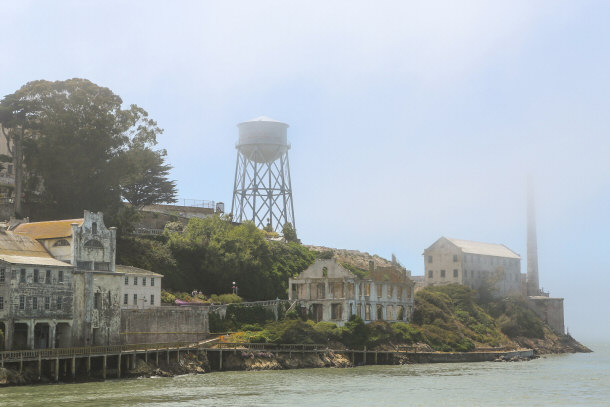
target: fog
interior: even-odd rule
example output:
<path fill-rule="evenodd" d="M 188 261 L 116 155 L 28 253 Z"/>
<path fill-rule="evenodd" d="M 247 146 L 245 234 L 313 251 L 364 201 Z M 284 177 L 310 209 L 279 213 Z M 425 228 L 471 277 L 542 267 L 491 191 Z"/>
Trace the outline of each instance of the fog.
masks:
<path fill-rule="evenodd" d="M 504 244 L 522 256 L 522 272 L 526 266 L 526 176 L 532 174 L 536 192 L 540 282 L 553 296 L 565 297 L 566 323 L 573 335 L 584 340 L 602 340 L 610 337 L 610 316 L 602 311 L 609 286 L 610 145 L 610 42 L 610 7 L 606 2 L 518 1 L 406 2 L 332 1 L 155 2 L 83 1 L 23 2 L 4 3 L 1 43 L 2 96 L 13 92 L 30 80 L 84 77 L 119 94 L 126 103 L 138 103 L 166 130 L 159 143 L 167 150 L 181 198 L 223 201 L 230 210 L 238 123 L 264 114 L 287 123 L 297 232 L 304 243 L 362 250 L 389 258 L 392 253 L 415 275 L 423 274 L 423 250 L 442 236 Z"/>

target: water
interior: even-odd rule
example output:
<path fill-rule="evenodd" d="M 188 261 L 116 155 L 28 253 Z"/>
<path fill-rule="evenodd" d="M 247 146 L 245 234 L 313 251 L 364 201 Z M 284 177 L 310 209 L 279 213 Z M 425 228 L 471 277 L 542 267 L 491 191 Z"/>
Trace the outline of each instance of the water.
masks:
<path fill-rule="evenodd" d="M 344 369 L 314 369 L 254 372 L 223 372 L 200 375 L 187 375 L 178 377 L 122 380 L 109 380 L 105 382 L 14 387 L 0 389 L 0 406 L 48 406 L 63 405 L 94 406 L 281 406 L 438 406 L 610 406 L 610 344 L 593 346 L 596 353 L 550 356 L 527 362 L 500 363 L 426 364 L 399 366 L 372 366 Z"/>

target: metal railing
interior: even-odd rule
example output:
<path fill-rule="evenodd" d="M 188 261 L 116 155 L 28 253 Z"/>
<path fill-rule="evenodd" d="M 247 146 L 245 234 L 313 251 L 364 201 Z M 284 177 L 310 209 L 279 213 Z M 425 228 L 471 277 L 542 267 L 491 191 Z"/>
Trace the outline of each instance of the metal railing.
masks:
<path fill-rule="evenodd" d="M 21 350 L 7 351 L 0 352 L 0 360 L 7 362 L 25 360 L 49 359 L 56 358 L 63 358 L 77 356 L 89 356 L 111 354 L 117 354 L 127 352 L 134 352 L 157 351 L 188 348 L 198 348 L 200 344 L 190 341 L 180 341 L 182 342 L 158 343 L 140 344 L 118 345 L 83 347 L 60 348 L 50 349 Z"/>
<path fill-rule="evenodd" d="M 247 343 L 225 342 L 219 342 L 215 344 L 214 343 L 215 349 L 246 350 L 265 350 L 270 351 L 270 350 L 293 351 L 325 351 L 329 349 L 327 345 L 319 344 L 284 344 L 262 343 Z"/>

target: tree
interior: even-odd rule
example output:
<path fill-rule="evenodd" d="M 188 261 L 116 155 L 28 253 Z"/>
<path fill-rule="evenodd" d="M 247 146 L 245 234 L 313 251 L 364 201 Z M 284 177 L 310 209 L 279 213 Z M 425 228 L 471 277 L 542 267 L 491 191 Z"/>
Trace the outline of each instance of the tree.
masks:
<path fill-rule="evenodd" d="M 121 182 L 126 166 L 118 165 L 116 157 L 124 154 L 130 149 L 150 150 L 157 142 L 156 137 L 163 132 L 143 109 L 134 104 L 123 110 L 121 98 L 109 89 L 95 84 L 85 79 L 77 78 L 55 82 L 41 80 L 30 82 L 13 94 L 5 96 L 0 103 L 0 121 L 14 143 L 14 159 L 18 160 L 21 155 L 17 152 L 18 142 L 23 141 L 23 154 L 27 177 L 25 187 L 26 199 L 37 203 L 39 211 L 35 217 L 45 217 L 49 218 L 79 216 L 83 209 L 116 211 L 121 205 Z M 153 152 L 162 162 L 156 161 L 157 176 L 163 179 L 169 168 L 162 163 L 163 152 Z M 15 162 L 16 175 L 23 168 Z M 16 179 L 16 190 L 20 185 Z"/>
<path fill-rule="evenodd" d="M 288 222 L 284 224 L 282 231 L 284 238 L 287 242 L 293 242 L 300 243 L 300 241 L 297 236 L 296 231 L 296 230 L 290 222 Z"/>
<path fill-rule="evenodd" d="M 175 182 L 167 179 L 171 166 L 164 163 L 165 150 L 155 151 L 148 148 L 133 147 L 119 155 L 120 164 L 123 168 L 120 183 L 121 196 L 128 202 L 136 208 L 140 209 L 145 206 L 157 203 L 176 202 L 176 189 Z"/>
<path fill-rule="evenodd" d="M 15 171 L 15 202 L 14 213 L 16 217 L 22 217 L 22 209 L 21 204 L 23 184 L 23 142 L 25 138 L 25 130 L 27 126 L 29 116 L 27 102 L 14 95 L 8 95 L 0 103 L 0 126 L 6 142 L 8 152 L 11 156 Z M 3 157 L 3 162 L 7 161 L 7 157 Z"/>

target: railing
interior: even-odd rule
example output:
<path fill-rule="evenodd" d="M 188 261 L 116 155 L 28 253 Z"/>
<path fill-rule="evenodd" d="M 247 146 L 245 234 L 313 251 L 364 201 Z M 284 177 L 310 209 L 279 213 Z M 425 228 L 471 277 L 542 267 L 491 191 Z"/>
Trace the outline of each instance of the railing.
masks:
<path fill-rule="evenodd" d="M 63 357 L 68 357 L 90 355 L 116 354 L 126 352 L 135 352 L 157 350 L 163 350 L 181 348 L 196 348 L 200 345 L 191 341 L 181 341 L 183 342 L 160 343 L 141 344 L 119 345 L 84 347 L 61 348 L 49 349 L 24 350 L 6 351 L 0 352 L 0 359 L 5 362 L 25 360 L 35 360 L 40 358 L 45 359 Z"/>
<path fill-rule="evenodd" d="M 223 349 L 239 350 L 243 349 L 250 350 L 271 350 L 294 351 L 327 351 L 329 346 L 321 344 L 284 344 L 262 343 L 244 343 L 218 342 L 215 346 L 216 349 Z"/>
<path fill-rule="evenodd" d="M 183 199 L 183 206 L 188 207 L 195 207 L 208 208 L 215 209 L 215 201 L 203 200 L 187 199 Z"/>
<path fill-rule="evenodd" d="M 164 229 L 155 229 L 139 227 L 134 229 L 133 232 L 134 235 L 163 235 L 164 231 Z"/>

